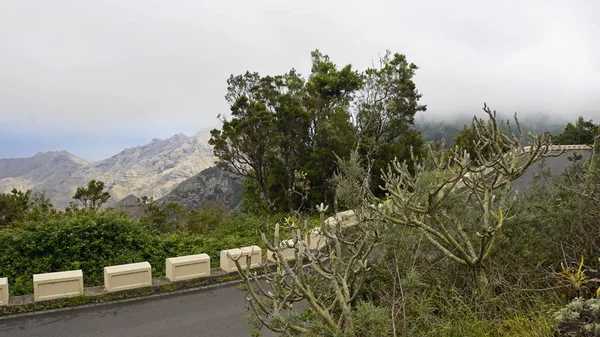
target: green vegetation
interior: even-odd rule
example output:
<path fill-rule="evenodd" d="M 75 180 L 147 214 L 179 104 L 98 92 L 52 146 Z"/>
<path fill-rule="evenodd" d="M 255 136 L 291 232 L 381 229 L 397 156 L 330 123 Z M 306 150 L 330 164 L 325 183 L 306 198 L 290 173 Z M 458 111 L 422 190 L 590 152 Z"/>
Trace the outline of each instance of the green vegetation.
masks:
<path fill-rule="evenodd" d="M 82 269 L 85 276 L 84 281 L 86 286 L 103 285 L 103 267 L 111 265 L 147 261 L 151 263 L 155 276 L 165 276 L 165 258 L 200 253 L 210 254 L 213 266 L 218 266 L 220 250 L 256 244 L 260 242 L 260 231 L 266 230 L 265 223 L 277 222 L 278 216 L 263 217 L 249 216 L 241 214 L 225 214 L 211 208 L 201 211 L 194 210 L 183 214 L 190 224 L 201 224 L 207 229 L 199 231 L 197 227 L 177 226 L 166 228 L 163 222 L 153 222 L 148 219 L 149 215 L 139 221 L 129 219 L 125 213 L 115 210 L 89 208 L 79 209 L 70 208 L 63 213 L 50 209 L 40 209 L 39 202 L 27 202 L 20 210 L 10 223 L 0 230 L 0 275 L 9 278 L 11 296 L 32 293 L 32 274 L 77 269 Z M 14 192 L 7 196 L 20 201 L 31 193 Z M 168 205 L 162 208 L 154 206 L 157 213 L 169 212 L 174 206 Z"/>
<path fill-rule="evenodd" d="M 484 105 L 485 119 L 475 118 L 469 126 L 427 124 L 418 132 L 413 125 L 415 113 L 426 109 L 412 79 L 418 69 L 401 54 L 385 53 L 378 67 L 356 72 L 350 64 L 339 68 L 324 53 L 313 51 L 311 72 L 306 80 L 293 69 L 284 75 L 264 76 L 251 72 L 229 77 L 226 98 L 231 106 L 231 120 L 223 119 L 223 127 L 212 131 L 211 143 L 221 166 L 244 177 L 243 213 L 230 213 L 216 203 L 199 210 L 188 210 L 173 202 L 158 206 L 151 197 L 138 200 L 145 214 L 139 219 L 131 219 L 123 212 L 103 207 L 109 197 L 103 182 L 93 181 L 77 190 L 72 205 L 63 211 L 54 210 L 47 196 L 15 190 L 0 196 L 0 275 L 9 278 L 11 295 L 32 293 L 31 274 L 82 268 L 87 286 L 102 284 L 102 267 L 149 260 L 156 276 L 164 275 L 164 258 L 206 252 L 216 267 L 221 249 L 257 244 L 274 252 L 278 262 L 266 285 L 254 281 L 257 274 L 239 269 L 250 310 L 248 318 L 258 328 L 265 326 L 286 336 L 432 336 L 599 336 L 600 254 L 600 172 L 598 168 L 598 125 L 581 117 L 561 130 L 540 130 L 528 135 L 529 126 L 503 125 L 494 111 Z M 556 154 L 548 150 L 550 144 L 593 144 L 592 156 L 569 155 L 573 165 L 564 173 L 551 176 L 543 165 Z M 516 194 L 511 184 L 534 165 L 542 166 L 530 193 Z M 324 218 L 345 209 L 355 210 L 357 225 L 347 228 L 323 225 Z M 327 243 L 321 250 L 307 249 L 303 237 L 318 225 Z M 56 302 L 48 306 L 108 300 L 122 295 L 110 295 L 92 300 L 82 298 Z M 295 249 L 296 261 L 285 261 L 281 251 L 285 248 Z M 170 285 L 137 294 L 145 294 L 179 287 Z"/>
<path fill-rule="evenodd" d="M 580 116 L 574 125 L 572 123 L 568 123 L 562 133 L 555 137 L 555 142 L 558 144 L 586 144 L 591 145 L 594 141 L 594 137 L 598 134 L 599 126 L 593 123 L 592 119 L 587 121 Z"/>
<path fill-rule="evenodd" d="M 511 192 L 511 183 L 535 163 L 544 163 L 544 158 L 555 155 L 547 150 L 553 138 L 548 134 L 530 137 L 523 134 L 508 133 L 497 122 L 495 112 L 484 106 L 489 121 L 475 119 L 470 130 L 474 131 L 473 157 L 459 145 L 449 150 L 435 150 L 432 146 L 411 170 L 406 162 L 395 161 L 382 178 L 387 195 L 382 199 L 371 193 L 367 161 L 356 153 L 338 161 L 339 173 L 335 180 L 338 200 L 345 205 L 353 205 L 361 221 L 354 227 L 347 229 L 322 226 L 322 234 L 330 239 L 322 251 L 307 250 L 299 240 L 287 246 L 308 259 L 309 264 L 285 262 L 281 254 L 278 272 L 270 279 L 272 287 L 256 287 L 251 273 L 239 270 L 245 281 L 254 324 L 291 336 L 597 336 L 595 297 L 600 296 L 600 233 L 597 225 L 600 212 L 600 174 L 594 161 L 582 162 L 580 156 L 574 156 L 575 163 L 566 173 L 553 177 L 553 187 L 545 182 L 551 177 L 542 169 L 531 194 L 516 196 Z M 263 236 L 263 243 L 270 249 L 280 254 L 280 241 L 290 236 L 276 227 L 274 236 Z M 308 303 L 308 310 L 297 309 L 294 304 L 302 299 Z M 519 152 L 525 142 L 533 148 L 529 153 Z M 305 231 L 300 217 L 294 221 L 300 229 Z M 318 210 L 323 217 L 326 207 L 319 206 Z"/>
<path fill-rule="evenodd" d="M 312 68 L 307 80 L 293 69 L 284 75 L 264 76 L 249 72 L 229 78 L 226 98 L 231 107 L 231 119 L 222 118 L 223 128 L 212 130 L 210 143 L 221 167 L 245 177 L 244 192 L 245 210 L 255 212 L 313 210 L 315 205 L 321 202 L 334 203 L 334 190 L 330 181 L 335 172 L 336 156 L 345 158 L 356 148 L 373 160 L 373 189 L 378 191 L 379 174 L 393 157 L 408 158 L 411 146 L 417 151 L 424 142 L 413 126 L 414 114 L 427 108 L 418 103 L 420 96 L 413 81 L 417 66 L 408 62 L 404 55 L 387 52 L 380 60 L 379 66 L 356 72 L 351 65 L 339 67 L 326 55 L 315 49 L 312 53 Z"/>
<path fill-rule="evenodd" d="M 104 191 L 104 182 L 93 180 L 91 180 L 86 187 L 78 187 L 74 196 L 73 195 L 73 199 L 78 200 L 84 208 L 91 210 L 93 212 L 97 211 L 103 204 L 107 202 L 111 195 L 106 191 Z"/>
<path fill-rule="evenodd" d="M 327 85 L 328 93 L 336 93 L 334 84 L 346 85 L 357 93 L 375 83 L 376 89 L 367 97 L 404 97 L 405 106 L 387 102 L 384 105 L 372 104 L 366 110 L 370 117 L 361 119 L 360 93 L 352 97 L 340 96 L 330 104 L 336 113 L 326 117 L 327 125 L 336 124 L 342 134 L 322 148 L 308 147 L 306 159 L 299 162 L 310 166 L 286 166 L 276 124 L 280 106 L 248 94 L 262 86 L 246 83 L 233 91 L 238 95 L 236 103 L 250 103 L 257 114 L 239 116 L 236 104 L 232 104 L 233 120 L 225 121 L 223 130 L 213 130 L 215 153 L 221 160 L 221 166 L 236 171 L 236 165 L 245 168 L 246 181 L 245 200 L 255 206 L 265 204 L 264 210 L 285 210 L 285 201 L 293 201 L 287 209 L 300 211 L 262 236 L 263 244 L 277 256 L 277 270 L 266 287 L 254 282 L 254 276 L 241 268 L 246 259 L 237 260 L 240 274 L 245 282 L 250 320 L 258 328 L 262 326 L 286 336 L 560 336 L 597 335 L 594 297 L 600 296 L 600 234 L 597 225 L 600 212 L 600 171 L 597 168 L 597 125 L 579 118 L 575 125 L 569 123 L 562 132 L 555 129 L 528 133 L 532 128 L 515 123 L 502 124 L 495 112 L 484 105 L 487 120 L 475 118 L 470 126 L 459 128 L 450 137 L 424 146 L 410 135 L 419 95 L 407 75 L 404 83 L 414 96 L 407 95 L 402 86 L 387 86 L 389 79 L 383 75 L 391 58 L 382 60 L 377 79 L 369 78 L 370 71 L 350 73 L 350 65 L 339 70 L 328 62 L 325 68 L 320 63 L 323 59 L 318 52 L 313 53 L 313 73 L 303 88 L 301 79 L 297 83 L 297 110 L 318 118 L 323 106 L 306 104 L 316 98 L 324 100 L 335 96 L 313 95 L 313 80 L 338 78 Z M 583 163 L 581 155 L 570 155 L 575 164 L 564 174 L 550 177 L 543 168 L 530 193 L 517 194 L 511 189 L 514 182 L 534 165 L 544 165 L 546 158 L 558 155 L 550 150 L 553 143 L 594 145 L 593 155 Z M 323 220 L 330 208 L 354 209 L 359 221 L 355 227 L 321 226 L 320 234 L 329 239 L 321 251 L 308 249 L 302 239 L 311 228 L 302 221 L 308 215 L 317 211 Z M 392 138 L 362 137 L 361 121 L 393 121 L 397 116 L 406 116 L 397 120 L 407 127 Z M 335 158 L 335 170 L 330 170 L 331 158 L 320 157 L 323 168 L 310 161 L 312 150 Z M 291 249 L 305 261 L 285 261 L 282 249 Z M 279 190 L 273 188 L 268 178 L 279 171 L 285 174 L 273 181 L 284 182 Z M 295 139 L 302 146 L 313 143 L 310 132 L 308 137 Z M 337 116 L 359 116 L 348 124 Z M 412 74 L 417 67 L 402 67 L 404 74 Z M 268 135 L 269 142 L 261 143 L 256 135 Z M 337 151 L 333 148 L 344 142 L 347 151 Z M 394 115 L 387 115 L 389 103 L 394 107 Z M 454 140 L 452 146 L 445 147 L 444 140 Z M 267 81 L 257 75 L 253 83 Z M 382 86 L 391 91 L 380 96 Z M 343 138 L 352 133 L 353 143 Z M 320 192 L 314 192 L 315 182 L 319 183 Z M 295 303 L 306 302 L 306 310 Z M 575 298 L 581 299 L 560 310 Z M 294 91 L 283 90 L 284 96 Z"/>

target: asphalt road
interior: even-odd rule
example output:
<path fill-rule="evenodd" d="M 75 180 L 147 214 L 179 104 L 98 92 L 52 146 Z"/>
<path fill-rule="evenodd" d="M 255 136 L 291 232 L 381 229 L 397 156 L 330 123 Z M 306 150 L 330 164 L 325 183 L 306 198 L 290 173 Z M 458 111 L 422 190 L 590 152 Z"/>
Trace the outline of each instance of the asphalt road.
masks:
<path fill-rule="evenodd" d="M 70 310 L 60 312 L 10 318 L 0 320 L 0 336 L 22 337 L 80 337 L 105 336 L 126 337 L 173 336 L 177 337 L 200 336 L 250 336 L 251 326 L 245 324 L 244 293 L 235 285 L 225 287 L 129 302 L 104 305 L 96 307 Z M 277 336 L 269 331 L 264 331 L 264 336 Z"/>

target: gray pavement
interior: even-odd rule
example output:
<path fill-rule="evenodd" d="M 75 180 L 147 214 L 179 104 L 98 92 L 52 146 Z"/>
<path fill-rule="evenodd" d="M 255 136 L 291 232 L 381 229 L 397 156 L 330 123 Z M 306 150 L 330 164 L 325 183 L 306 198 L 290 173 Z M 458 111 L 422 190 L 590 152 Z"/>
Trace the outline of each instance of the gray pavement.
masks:
<path fill-rule="evenodd" d="M 53 313 L 43 313 L 36 315 L 0 319 L 0 337 L 33 337 L 37 336 L 52 337 L 82 337 L 103 336 L 128 337 L 171 336 L 182 337 L 195 336 L 250 336 L 252 327 L 246 324 L 245 319 L 244 293 L 234 285 L 224 287 L 147 299 L 123 303 L 117 303 L 82 309 L 75 309 Z M 264 336 L 276 336 L 269 331 L 264 331 Z"/>

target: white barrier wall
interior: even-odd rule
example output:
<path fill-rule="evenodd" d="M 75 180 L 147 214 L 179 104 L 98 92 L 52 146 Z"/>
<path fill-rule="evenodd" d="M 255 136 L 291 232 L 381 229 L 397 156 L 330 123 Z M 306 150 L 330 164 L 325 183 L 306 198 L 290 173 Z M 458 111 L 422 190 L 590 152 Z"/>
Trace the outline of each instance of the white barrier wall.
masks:
<path fill-rule="evenodd" d="M 191 279 L 210 275 L 210 257 L 206 254 L 200 254 L 196 255 L 192 255 L 170 258 L 166 258 L 166 278 L 172 282 Z"/>
<path fill-rule="evenodd" d="M 294 244 L 294 240 L 290 239 L 281 243 L 281 252 L 284 259 L 289 260 L 295 260 L 295 249 L 289 247 Z M 273 252 L 267 249 L 267 259 L 271 261 L 276 261 Z"/>
<path fill-rule="evenodd" d="M 152 286 L 152 274 L 149 262 L 139 262 L 141 263 L 136 263 L 114 266 L 104 267 L 104 277 L 105 287 L 108 292 L 111 292 Z"/>
<path fill-rule="evenodd" d="M 249 246 L 240 248 L 226 250 L 222 250 L 220 254 L 220 268 L 224 271 L 228 272 L 232 272 L 237 270 L 235 263 L 229 256 L 235 259 L 236 258 L 241 255 L 242 256 L 239 261 L 242 268 L 246 268 L 246 257 L 250 255 L 250 262 L 251 260 L 250 268 L 254 268 L 259 266 L 262 260 L 262 251 L 260 247 L 256 246 Z"/>
<path fill-rule="evenodd" d="M 6 278 L 0 278 L 0 306 L 8 305 L 9 301 L 8 280 L 7 278 Z"/>
<path fill-rule="evenodd" d="M 324 223 L 330 226 L 334 226 L 340 223 L 343 228 L 354 226 L 359 222 L 354 211 L 352 209 L 347 211 L 339 212 L 333 216 L 326 219 Z"/>
<path fill-rule="evenodd" d="M 320 228 L 316 228 L 312 230 L 306 235 L 306 242 L 308 242 L 308 245 L 309 249 L 313 250 L 322 248 L 326 243 L 326 239 L 325 235 L 320 234 Z"/>
<path fill-rule="evenodd" d="M 37 274 L 33 275 L 34 301 L 43 301 L 84 295 L 83 282 L 83 275 L 82 270 L 72 270 L 74 271 L 52 272 L 54 273 Z"/>

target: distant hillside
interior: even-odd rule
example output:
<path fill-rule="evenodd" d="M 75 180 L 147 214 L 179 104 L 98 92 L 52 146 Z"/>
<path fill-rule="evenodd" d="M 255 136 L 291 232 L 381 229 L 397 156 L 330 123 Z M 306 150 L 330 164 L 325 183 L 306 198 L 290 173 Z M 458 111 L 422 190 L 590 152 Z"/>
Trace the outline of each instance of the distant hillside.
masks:
<path fill-rule="evenodd" d="M 38 191 L 43 191 L 52 199 L 61 199 L 64 192 L 65 185 L 68 184 L 74 174 L 90 164 L 66 151 L 58 151 L 56 152 L 50 152 L 40 153 L 28 158 L 20 158 L 0 159 L 0 192 L 7 192 L 15 188 L 23 190 L 28 189 L 32 189 Z"/>
<path fill-rule="evenodd" d="M 234 209 L 238 207 L 242 199 L 242 178 L 236 176 L 217 167 L 211 167 L 204 170 L 198 174 L 184 181 L 178 185 L 167 194 L 156 202 L 159 204 L 165 204 L 170 201 L 176 202 L 185 208 L 190 209 L 201 209 L 206 202 L 214 201 L 219 202 L 227 209 Z"/>
<path fill-rule="evenodd" d="M 448 146 L 452 145 L 455 136 L 462 130 L 464 126 L 471 126 L 473 116 L 455 119 L 451 121 L 443 120 L 434 120 L 423 118 L 415 121 L 415 128 L 422 133 L 423 138 L 426 142 L 430 142 L 434 140 L 439 140 L 444 142 Z M 559 121 L 554 121 L 551 119 L 545 119 L 519 118 L 519 124 L 524 132 L 540 133 L 547 132 L 554 135 L 560 134 L 564 129 L 567 122 Z M 513 116 L 499 116 L 497 121 L 505 124 L 507 120 L 510 120 L 511 126 L 516 133 L 516 127 L 514 121 Z M 477 118 L 483 118 L 479 114 Z"/>
<path fill-rule="evenodd" d="M 211 167 L 204 170 L 198 174 L 180 183 L 167 194 L 163 197 L 155 201 L 156 205 L 163 206 L 169 202 L 176 202 L 183 207 L 189 210 L 195 209 L 200 210 L 211 203 L 216 202 L 228 210 L 232 210 L 238 208 L 242 200 L 242 178 L 236 176 L 217 167 Z M 139 219 L 144 213 L 137 196 L 131 194 L 118 202 L 114 207 L 124 211 L 129 214 L 132 218 Z"/>
<path fill-rule="evenodd" d="M 124 211 L 133 219 L 140 219 L 144 214 L 144 209 L 140 205 L 138 196 L 131 194 L 116 203 L 113 207 Z"/>
<path fill-rule="evenodd" d="M 41 153 L 29 158 L 0 160 L 0 192 L 7 192 L 14 188 L 45 192 L 52 200 L 56 208 L 63 208 L 67 206 L 77 187 L 85 185 L 91 179 L 103 181 L 112 197 L 109 203 L 113 205 L 119 200 L 130 194 L 152 196 L 157 199 L 168 193 L 174 186 L 207 168 L 213 166 L 214 160 L 212 148 L 208 143 L 211 134 L 203 132 L 191 137 L 179 134 L 165 140 L 155 139 L 146 145 L 127 149 L 107 159 L 98 162 L 88 163 L 65 151 Z"/>

